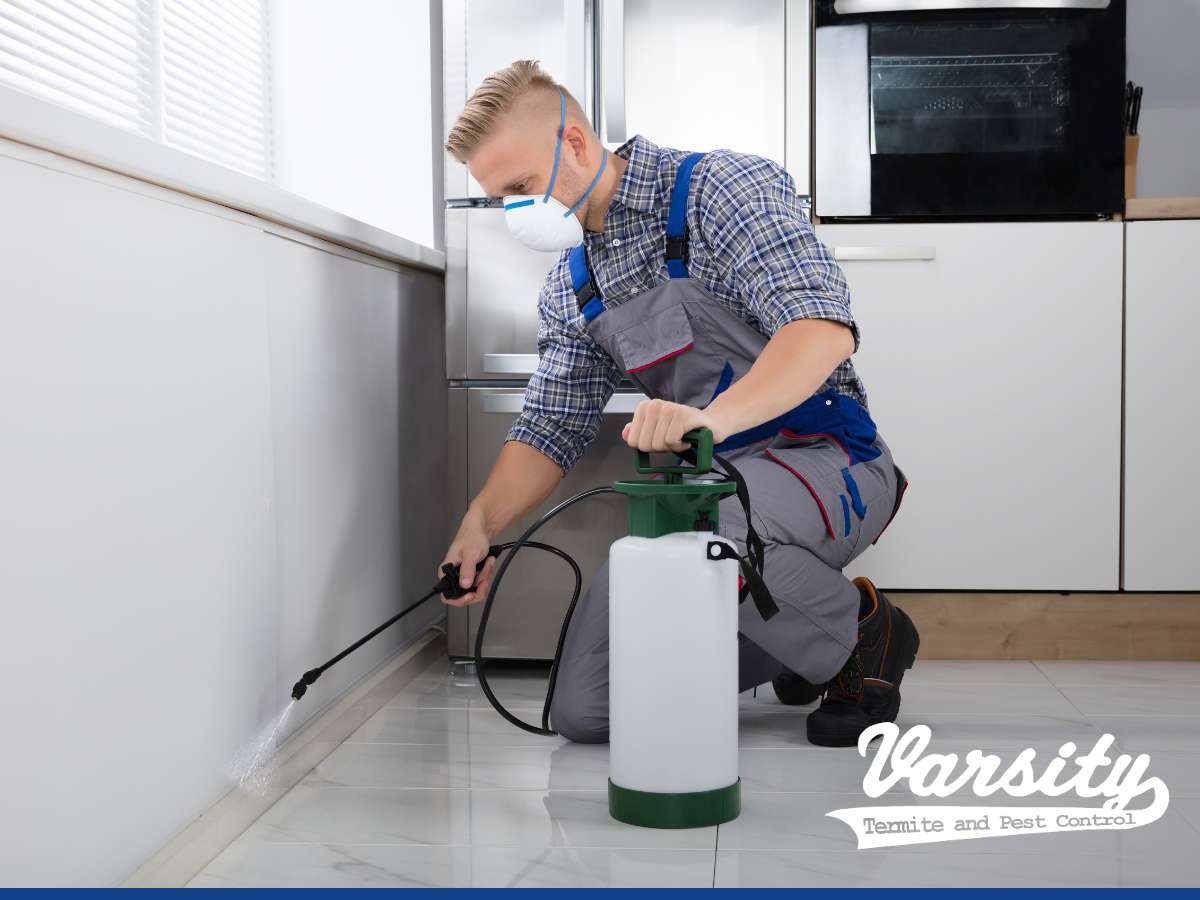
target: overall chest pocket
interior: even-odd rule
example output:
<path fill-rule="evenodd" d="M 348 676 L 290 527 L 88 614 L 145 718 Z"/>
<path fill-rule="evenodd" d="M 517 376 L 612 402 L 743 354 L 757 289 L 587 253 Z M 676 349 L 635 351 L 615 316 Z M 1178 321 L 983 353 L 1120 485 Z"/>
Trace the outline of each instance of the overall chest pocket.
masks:
<path fill-rule="evenodd" d="M 648 381 L 660 380 L 659 372 L 666 373 L 662 365 L 694 348 L 694 338 L 690 320 L 682 304 L 675 303 L 626 328 L 614 335 L 614 343 L 622 364 L 631 375 L 639 375 L 640 379 Z"/>

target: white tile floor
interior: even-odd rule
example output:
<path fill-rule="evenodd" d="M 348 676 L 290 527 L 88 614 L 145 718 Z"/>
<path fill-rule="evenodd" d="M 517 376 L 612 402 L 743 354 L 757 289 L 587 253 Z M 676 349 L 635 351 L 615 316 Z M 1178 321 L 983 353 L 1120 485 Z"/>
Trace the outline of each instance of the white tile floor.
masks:
<path fill-rule="evenodd" d="M 740 738 L 743 808 L 739 819 L 720 827 L 675 831 L 636 828 L 615 822 L 606 814 L 607 745 L 581 745 L 522 733 L 492 712 L 474 680 L 440 662 L 411 683 L 190 882 L 199 886 L 1136 886 L 1200 885 L 1200 663 L 997 662 L 920 661 L 905 679 L 899 725 L 926 723 L 934 730 L 934 751 L 986 750 L 1010 759 L 1025 746 L 1050 754 L 1069 739 L 1087 749 L 1104 730 L 1114 734 L 1122 751 L 1151 753 L 1150 774 L 1161 776 L 1171 792 L 1171 806 L 1161 821 L 1133 831 L 1018 836 L 859 852 L 849 828 L 824 814 L 842 806 L 905 801 L 898 792 L 868 801 L 860 785 L 869 762 L 854 751 L 813 748 L 804 738 L 804 717 L 812 708 L 780 706 L 768 685 L 742 697 Z M 545 670 L 528 668 L 490 679 L 506 704 L 529 722 L 539 718 Z"/>

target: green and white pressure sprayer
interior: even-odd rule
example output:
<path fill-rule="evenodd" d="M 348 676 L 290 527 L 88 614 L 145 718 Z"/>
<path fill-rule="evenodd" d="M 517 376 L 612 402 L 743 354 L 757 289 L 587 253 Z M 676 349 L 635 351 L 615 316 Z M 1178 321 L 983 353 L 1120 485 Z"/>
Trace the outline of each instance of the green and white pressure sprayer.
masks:
<path fill-rule="evenodd" d="M 777 611 L 762 579 L 763 544 L 752 527 L 746 485 L 736 468 L 713 452 L 712 431 L 697 428 L 683 436 L 693 447 L 679 455 L 695 464 L 652 467 L 647 453 L 635 450 L 636 471 L 650 478 L 622 481 L 578 493 L 545 513 L 515 541 L 489 547 L 489 557 L 510 550 L 499 563 L 479 619 L 474 657 L 481 690 L 498 713 L 518 728 L 552 737 L 549 715 L 564 639 L 583 584 L 578 564 L 560 548 L 530 540 L 533 533 L 573 504 L 598 494 L 621 493 L 629 499 L 629 535 L 612 543 L 609 558 L 610 814 L 621 822 L 657 828 L 701 827 L 733 820 L 740 812 L 737 729 L 738 701 L 738 604 L 750 595 L 765 619 Z M 556 554 L 571 567 L 576 584 L 560 632 L 539 727 L 520 720 L 502 705 L 487 682 L 483 645 L 489 616 L 501 580 L 516 551 L 527 546 Z M 438 593 L 452 599 L 468 592 L 459 586 L 459 566 L 444 563 L 442 580 L 426 595 L 321 666 L 305 673 L 292 690 L 297 701 L 325 670 Z M 717 534 L 719 501 L 735 492 L 747 515 L 746 554 L 740 557 L 733 542 Z M 728 473 L 721 477 L 711 472 L 714 459 Z M 661 677 L 667 666 L 672 678 Z"/>
<path fill-rule="evenodd" d="M 740 809 L 738 766 L 738 595 L 736 546 L 716 534 L 719 500 L 736 490 L 733 481 L 702 479 L 712 466 L 712 432 L 705 428 L 695 435 L 695 467 L 650 467 L 646 453 L 637 452 L 637 472 L 662 478 L 616 482 L 613 488 L 629 497 L 629 535 L 612 543 L 609 558 L 609 731 L 610 749 L 609 807 L 612 817 L 631 824 L 672 828 L 714 825 L 736 818 Z"/>

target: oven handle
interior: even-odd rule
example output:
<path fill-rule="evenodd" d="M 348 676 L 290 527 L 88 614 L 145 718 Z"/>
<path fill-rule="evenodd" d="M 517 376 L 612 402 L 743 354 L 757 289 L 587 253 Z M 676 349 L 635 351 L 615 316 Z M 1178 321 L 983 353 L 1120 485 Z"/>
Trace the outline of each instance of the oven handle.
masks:
<path fill-rule="evenodd" d="M 519 414 L 523 408 L 524 391 L 488 394 L 482 398 L 483 411 L 490 413 L 500 413 Z M 606 415 L 629 415 L 633 414 L 639 402 L 647 398 L 644 394 L 629 392 L 614 393 L 601 412 Z"/>
<path fill-rule="evenodd" d="M 835 261 L 929 261 L 936 259 L 936 248 L 932 246 L 835 246 L 831 248 Z"/>
<path fill-rule="evenodd" d="M 902 12 L 920 12 L 942 10 L 1008 9 L 1064 9 L 1101 10 L 1109 7 L 1111 0 L 835 0 L 834 13 L 845 15 Z"/>

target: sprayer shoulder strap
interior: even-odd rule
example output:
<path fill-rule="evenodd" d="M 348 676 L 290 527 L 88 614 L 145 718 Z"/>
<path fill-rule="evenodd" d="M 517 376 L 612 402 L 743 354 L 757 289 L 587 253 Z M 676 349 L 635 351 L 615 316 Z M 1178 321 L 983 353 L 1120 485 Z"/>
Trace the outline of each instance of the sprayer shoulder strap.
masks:
<path fill-rule="evenodd" d="M 739 470 L 721 456 L 714 454 L 713 459 L 717 461 L 735 483 L 737 496 L 746 520 L 746 555 L 740 556 L 726 544 L 719 542 L 710 542 L 708 554 L 711 559 L 733 558 L 738 560 L 743 576 L 743 584 L 739 592 L 739 604 L 745 601 L 747 595 L 751 596 L 760 615 L 766 621 L 780 611 L 763 579 L 765 556 L 764 545 L 753 524 L 747 485 Z"/>

